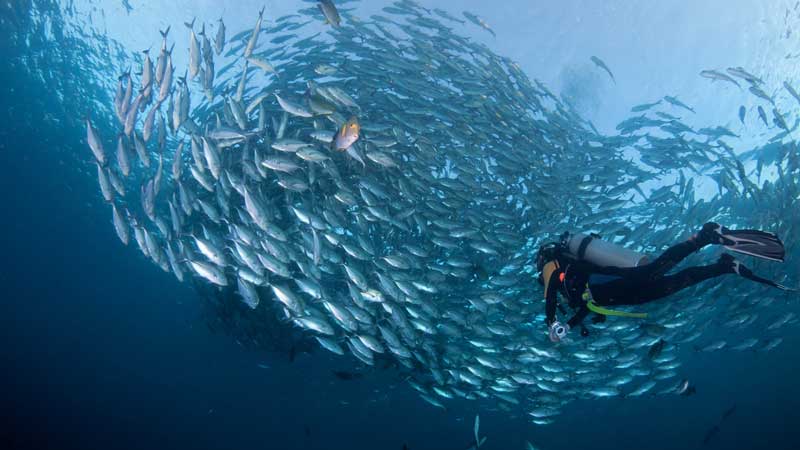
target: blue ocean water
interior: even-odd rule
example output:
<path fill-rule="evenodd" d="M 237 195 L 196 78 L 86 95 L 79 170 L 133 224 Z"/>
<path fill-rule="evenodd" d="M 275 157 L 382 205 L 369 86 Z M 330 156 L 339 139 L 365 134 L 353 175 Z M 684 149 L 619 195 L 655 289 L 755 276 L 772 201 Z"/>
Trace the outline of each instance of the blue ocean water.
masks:
<path fill-rule="evenodd" d="M 695 353 L 685 360 L 680 373 L 696 385 L 699 393 L 690 397 L 666 396 L 635 399 L 583 400 L 569 404 L 553 426 L 539 427 L 481 401 L 452 401 L 445 412 L 422 402 L 394 368 L 357 369 L 364 377 L 348 381 L 336 379 L 332 370 L 354 371 L 353 362 L 332 356 L 318 348 L 274 351 L 246 348 L 222 331 L 211 329 L 197 292 L 189 283 L 182 284 L 118 242 L 96 186 L 94 167 L 89 162 L 81 116 L 96 103 L 109 105 L 109 93 L 85 78 L 95 75 L 86 65 L 94 45 L 60 41 L 58 36 L 24 46 L 5 37 L 0 48 L 4 67 L 0 84 L 0 148 L 5 216 L 1 223 L 3 293 L 0 314 L 3 416 L 0 439 L 4 448 L 174 448 L 385 449 L 463 449 L 470 446 L 473 416 L 479 412 L 487 449 L 524 448 L 526 439 L 541 449 L 582 448 L 697 448 L 725 410 L 736 404 L 736 412 L 724 422 L 706 448 L 796 448 L 800 432 L 794 425 L 800 418 L 800 389 L 794 381 L 798 339 L 797 327 L 783 328 L 784 343 L 769 353 L 741 352 Z M 41 31 L 24 18 L 35 7 L 40 11 L 58 4 L 19 1 L 1 6 L 3 35 Z M 119 7 L 101 2 L 94 6 L 111 16 Z M 796 311 L 797 305 L 786 300 L 770 307 Z M 44 61 L 49 63 L 34 70 L 20 69 Z"/>

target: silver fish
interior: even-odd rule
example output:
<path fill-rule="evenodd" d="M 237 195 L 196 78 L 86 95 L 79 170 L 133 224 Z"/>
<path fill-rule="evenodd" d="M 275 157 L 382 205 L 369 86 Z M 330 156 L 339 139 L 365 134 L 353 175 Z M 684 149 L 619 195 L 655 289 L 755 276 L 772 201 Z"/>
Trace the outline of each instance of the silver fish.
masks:
<path fill-rule="evenodd" d="M 116 233 L 120 240 L 124 245 L 128 245 L 130 239 L 130 235 L 127 218 L 126 219 L 127 212 L 124 214 L 120 212 L 117 208 L 116 204 L 112 204 L 112 210 L 113 222 Z"/>
<path fill-rule="evenodd" d="M 339 27 L 341 23 L 341 18 L 337 9 L 332 0 L 319 0 L 318 5 L 317 5 L 320 11 L 326 19 L 326 22 L 334 27 Z"/>
<path fill-rule="evenodd" d="M 222 17 L 219 20 L 219 25 L 216 36 L 214 42 L 214 48 L 217 55 L 220 55 L 225 46 L 226 32 L 225 26 Z"/>
<path fill-rule="evenodd" d="M 250 38 L 244 51 L 244 58 L 246 59 L 250 57 L 256 46 L 259 35 L 261 32 L 261 26 L 263 18 L 264 8 L 266 7 L 262 7 L 261 11 L 259 12 L 257 20 L 254 28 Z"/>
<path fill-rule="evenodd" d="M 199 276 L 216 285 L 221 286 L 227 286 L 228 284 L 227 279 L 222 270 L 213 265 L 198 261 L 191 261 L 190 259 L 189 263 L 192 268 Z"/>
<path fill-rule="evenodd" d="M 85 120 L 87 131 L 87 141 L 90 148 L 95 157 L 96 161 L 103 167 L 106 163 L 106 157 L 104 148 L 101 140 L 96 130 L 92 125 L 88 117 Z"/>
<path fill-rule="evenodd" d="M 312 117 L 313 115 L 309 110 L 299 104 L 293 102 L 285 99 L 276 93 L 275 96 L 281 108 L 288 113 L 294 116 L 308 118 Z"/>
<path fill-rule="evenodd" d="M 195 33 L 193 28 L 196 18 L 189 23 L 185 23 L 185 25 L 190 31 L 189 54 L 189 79 L 195 79 L 199 73 L 200 69 L 201 53 L 200 44 Z"/>

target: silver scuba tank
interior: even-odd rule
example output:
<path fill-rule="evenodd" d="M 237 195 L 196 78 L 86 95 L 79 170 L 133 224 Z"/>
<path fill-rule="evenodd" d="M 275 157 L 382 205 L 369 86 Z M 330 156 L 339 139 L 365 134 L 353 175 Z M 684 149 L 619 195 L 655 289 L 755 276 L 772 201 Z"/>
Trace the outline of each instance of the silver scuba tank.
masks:
<path fill-rule="evenodd" d="M 599 266 L 607 267 L 611 266 L 618 267 L 635 267 L 647 264 L 649 260 L 648 256 L 638 253 L 634 251 L 600 239 L 598 235 L 578 233 L 572 234 L 566 231 L 561 237 L 561 243 L 569 255 L 579 260 L 584 260 Z"/>

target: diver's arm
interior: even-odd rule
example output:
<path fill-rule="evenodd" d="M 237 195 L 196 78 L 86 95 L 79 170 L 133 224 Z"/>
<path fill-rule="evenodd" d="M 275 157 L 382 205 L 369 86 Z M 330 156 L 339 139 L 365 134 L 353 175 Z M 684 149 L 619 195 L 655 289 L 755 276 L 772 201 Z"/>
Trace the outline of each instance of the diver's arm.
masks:
<path fill-rule="evenodd" d="M 546 323 L 549 327 L 556 319 L 557 298 L 560 285 L 561 285 L 560 276 L 562 271 L 554 266 L 550 268 L 546 267 L 544 273 L 550 275 L 545 277 L 545 284 L 544 288 L 545 296 L 545 303 Z"/>
<path fill-rule="evenodd" d="M 580 307 L 576 313 L 567 323 L 571 327 L 569 328 L 574 328 L 581 323 L 585 318 L 588 315 L 589 311 L 588 307 L 585 304 Z"/>

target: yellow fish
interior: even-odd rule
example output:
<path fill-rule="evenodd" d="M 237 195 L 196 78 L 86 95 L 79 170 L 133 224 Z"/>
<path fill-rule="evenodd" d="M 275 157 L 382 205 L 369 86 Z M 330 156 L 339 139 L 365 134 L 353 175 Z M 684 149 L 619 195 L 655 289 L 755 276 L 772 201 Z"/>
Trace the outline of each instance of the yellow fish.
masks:
<path fill-rule="evenodd" d="M 356 116 L 352 117 L 344 124 L 336 135 L 334 142 L 334 148 L 337 150 L 342 151 L 346 150 L 358 140 L 360 135 L 360 125 Z"/>

